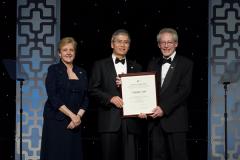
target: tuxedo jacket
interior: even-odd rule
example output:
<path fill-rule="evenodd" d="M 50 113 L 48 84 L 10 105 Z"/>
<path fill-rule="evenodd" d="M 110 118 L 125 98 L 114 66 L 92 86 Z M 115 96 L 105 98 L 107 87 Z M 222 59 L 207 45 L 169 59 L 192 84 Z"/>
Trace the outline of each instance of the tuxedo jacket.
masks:
<path fill-rule="evenodd" d="M 117 74 L 114 65 L 112 57 L 111 56 L 109 57 L 95 62 L 95 63 L 92 70 L 92 74 L 90 78 L 89 85 L 89 94 L 91 98 L 93 98 L 97 105 L 98 111 L 98 131 L 101 132 L 114 132 L 119 131 L 121 124 L 122 120 L 122 109 L 117 108 L 114 104 L 110 103 L 110 99 L 114 96 L 118 96 L 121 97 L 120 88 L 116 86 L 116 80 Z M 129 132 L 136 133 L 140 132 L 139 128 L 138 119 L 139 118 L 124 118 L 126 121 L 127 127 Z M 141 66 L 135 62 L 131 61 L 127 59 L 127 73 L 136 72 L 140 72 L 141 70 Z"/>
<path fill-rule="evenodd" d="M 193 62 L 185 57 L 176 54 L 170 66 L 162 86 L 161 85 L 161 74 L 162 58 L 158 58 L 154 59 L 150 62 L 148 67 L 148 71 L 157 71 L 158 84 L 159 92 L 158 90 L 159 100 L 159 106 L 163 109 L 164 117 L 155 119 L 151 125 L 156 125 L 159 123 L 165 132 L 180 132 L 187 131 L 188 127 L 187 99 L 190 93 L 192 84 L 192 80 Z"/>

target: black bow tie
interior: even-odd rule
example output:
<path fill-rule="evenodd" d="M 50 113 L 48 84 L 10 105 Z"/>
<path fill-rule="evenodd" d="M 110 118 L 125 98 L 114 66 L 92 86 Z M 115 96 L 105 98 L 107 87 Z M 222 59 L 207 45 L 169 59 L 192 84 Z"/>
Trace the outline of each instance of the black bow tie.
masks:
<path fill-rule="evenodd" d="M 171 58 L 166 59 L 164 58 L 163 57 L 162 64 L 168 63 L 171 64 Z"/>
<path fill-rule="evenodd" d="M 121 59 L 121 60 L 118 58 L 115 59 L 115 64 L 119 63 L 120 61 L 123 65 L 125 63 L 125 59 Z"/>

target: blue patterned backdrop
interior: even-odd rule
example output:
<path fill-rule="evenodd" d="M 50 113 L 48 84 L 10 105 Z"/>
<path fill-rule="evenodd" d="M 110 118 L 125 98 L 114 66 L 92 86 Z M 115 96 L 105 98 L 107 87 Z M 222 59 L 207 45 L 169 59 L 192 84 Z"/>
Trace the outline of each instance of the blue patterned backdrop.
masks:
<path fill-rule="evenodd" d="M 228 115 L 227 128 L 228 149 L 227 151 L 229 160 L 240 160 L 240 0 L 211 0 L 209 6 L 209 77 L 209 133 L 208 137 L 209 141 L 209 147 L 208 158 L 212 160 L 224 160 L 225 133 L 224 130 L 224 113 L 225 101 L 224 97 L 225 91 L 222 82 L 227 81 L 232 82 L 227 87 L 227 111 Z"/>
<path fill-rule="evenodd" d="M 56 61 L 57 50 L 56 45 L 59 39 L 60 31 L 60 1 L 56 0 L 18 0 L 17 3 L 17 49 L 17 72 L 18 78 L 24 78 L 25 80 L 23 84 L 23 99 L 22 130 L 22 144 L 23 148 L 22 151 L 24 160 L 32 160 L 39 159 L 40 144 L 42 129 L 42 122 L 43 120 L 42 115 L 43 107 L 46 97 L 44 82 L 48 66 Z M 18 82 L 17 85 L 16 120 L 16 144 L 15 159 L 19 159 L 20 155 L 20 111 L 19 113 L 20 105 L 20 88 Z"/>

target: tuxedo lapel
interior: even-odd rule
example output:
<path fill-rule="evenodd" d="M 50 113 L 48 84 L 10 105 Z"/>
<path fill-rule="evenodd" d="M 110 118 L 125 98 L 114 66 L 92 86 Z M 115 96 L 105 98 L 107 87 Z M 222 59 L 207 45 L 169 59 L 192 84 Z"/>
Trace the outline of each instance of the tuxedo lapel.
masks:
<path fill-rule="evenodd" d="M 127 73 L 135 72 L 134 71 L 135 67 L 133 63 L 132 62 L 127 60 Z"/>
<path fill-rule="evenodd" d="M 174 60 L 173 60 L 171 65 L 170 66 L 166 76 L 162 85 L 161 89 L 161 93 L 164 92 L 165 89 L 169 86 L 174 74 L 175 70 L 176 70 L 177 56 L 175 56 Z"/>
<path fill-rule="evenodd" d="M 139 66 L 136 65 L 136 62 L 128 60 L 127 61 L 127 73 L 140 72 L 141 71 L 141 67 L 140 69 Z"/>
<path fill-rule="evenodd" d="M 117 75 L 114 64 L 112 58 L 113 57 L 109 57 L 106 62 L 105 67 L 106 65 L 106 76 L 110 78 L 109 79 L 114 81 L 115 83 L 115 80 L 117 76 Z"/>

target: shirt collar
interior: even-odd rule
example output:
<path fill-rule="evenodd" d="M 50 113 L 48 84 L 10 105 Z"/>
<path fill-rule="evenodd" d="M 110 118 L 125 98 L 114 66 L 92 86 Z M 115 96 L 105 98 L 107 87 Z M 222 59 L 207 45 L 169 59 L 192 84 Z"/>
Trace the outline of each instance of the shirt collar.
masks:
<path fill-rule="evenodd" d="M 117 58 L 115 54 L 113 52 L 112 54 L 112 58 L 115 63 L 116 58 Z M 123 59 L 126 59 L 126 57 L 123 57 Z"/>

